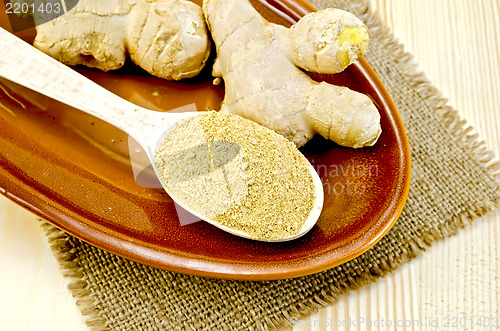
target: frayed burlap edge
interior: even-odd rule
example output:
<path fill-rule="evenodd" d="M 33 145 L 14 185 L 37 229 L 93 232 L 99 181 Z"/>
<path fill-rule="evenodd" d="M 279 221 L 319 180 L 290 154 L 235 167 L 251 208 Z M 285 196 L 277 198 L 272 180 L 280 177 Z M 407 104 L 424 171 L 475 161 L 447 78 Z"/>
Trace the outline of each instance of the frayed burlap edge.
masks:
<path fill-rule="evenodd" d="M 495 153 L 487 148 L 486 142 L 480 139 L 479 135 L 459 114 L 453 107 L 447 105 L 448 101 L 436 87 L 428 80 L 423 72 L 417 70 L 418 65 L 413 61 L 413 55 L 405 51 L 403 46 L 394 35 L 390 29 L 381 19 L 378 13 L 372 9 L 368 0 L 351 0 L 350 4 L 356 14 L 369 28 L 370 34 L 377 35 L 378 42 L 382 43 L 388 54 L 395 63 L 397 68 L 405 77 L 412 87 L 427 103 L 429 107 L 461 148 L 474 160 L 478 163 L 488 176 L 500 185 L 500 161 L 496 158 Z M 352 279 L 338 292 L 333 295 L 323 293 L 315 296 L 309 305 L 300 307 L 293 317 L 300 319 L 304 318 L 336 302 L 340 296 L 374 283 L 381 277 L 397 269 L 404 264 L 412 260 L 432 245 L 436 241 L 456 234 L 460 230 L 471 224 L 474 219 L 481 217 L 492 211 L 500 206 L 500 199 L 493 202 L 487 201 L 474 210 L 470 210 L 453 217 L 430 232 L 424 233 L 410 241 L 410 249 L 384 265 L 379 266 L 374 274 L 364 274 L 356 279 Z M 290 317 L 283 317 L 279 322 L 271 324 L 276 330 L 289 326 Z"/>
<path fill-rule="evenodd" d="M 413 60 L 413 56 L 409 53 L 405 52 L 403 45 L 399 43 L 392 33 L 390 29 L 383 23 L 378 14 L 371 9 L 367 0 L 355 0 L 353 2 L 361 14 L 360 17 L 370 28 L 371 33 L 376 35 L 384 45 L 386 50 L 395 62 L 399 71 L 407 77 L 415 91 L 423 97 L 428 103 L 429 107 L 433 109 L 435 113 L 442 122 L 443 126 L 448 130 L 465 151 L 485 169 L 488 175 L 500 184 L 500 161 L 495 159 L 494 151 L 488 150 L 485 142 L 479 139 L 479 133 L 474 133 L 473 127 L 467 124 L 466 120 L 462 119 L 457 110 L 447 105 L 448 100 L 444 98 L 439 90 L 428 81 L 424 73 L 417 71 L 417 65 Z"/>
<path fill-rule="evenodd" d="M 417 70 L 417 65 L 413 60 L 413 56 L 405 51 L 403 45 L 397 40 L 387 25 L 383 22 L 378 14 L 370 6 L 368 0 L 351 0 L 352 6 L 356 9 L 357 15 L 369 26 L 371 34 L 375 34 L 396 64 L 397 69 L 405 76 L 413 89 L 423 98 L 440 121 L 443 126 L 450 134 L 455 141 L 485 172 L 487 176 L 500 185 L 500 162 L 493 151 L 489 150 L 485 141 L 481 140 L 478 133 L 460 117 L 459 112 L 447 104 L 448 100 L 442 96 L 441 92 L 427 79 L 424 73 Z M 487 202 L 474 211 L 469 211 L 453 218 L 451 225 L 444 222 L 436 232 L 430 233 L 430 237 L 424 240 L 425 245 L 417 244 L 418 247 L 425 248 L 433 241 L 456 233 L 457 229 L 470 225 L 472 220 L 482 216 L 500 206 L 500 199 L 493 203 Z"/>
<path fill-rule="evenodd" d="M 100 316 L 100 312 L 96 309 L 95 300 L 85 280 L 84 274 L 81 267 L 78 262 L 78 258 L 70 244 L 68 238 L 68 234 L 43 220 L 40 218 L 42 228 L 47 236 L 50 247 L 59 263 L 60 268 L 63 274 L 69 281 L 68 288 L 76 302 L 87 325 L 93 330 L 99 331 L 108 330 L 105 319 Z"/>
<path fill-rule="evenodd" d="M 377 12 L 373 11 L 368 0 L 352 0 L 350 4 L 356 14 L 369 27 L 370 33 L 377 36 L 378 41 L 382 43 L 388 54 L 395 63 L 397 68 L 407 79 L 411 86 L 426 102 L 444 127 L 464 151 L 484 169 L 485 173 L 496 182 L 500 184 L 500 161 L 495 158 L 494 152 L 488 149 L 486 144 L 466 121 L 460 117 L 459 112 L 447 104 L 448 100 L 442 96 L 441 92 L 428 80 L 423 72 L 418 71 L 412 55 L 404 50 L 404 46 L 397 40 L 390 29 L 381 19 Z M 430 232 L 422 234 L 409 242 L 409 250 L 384 265 L 380 265 L 372 274 L 365 273 L 358 278 L 352 280 L 336 293 L 332 294 L 322 293 L 316 296 L 306 305 L 302 305 L 290 316 L 274 317 L 278 320 L 269 323 L 273 328 L 280 329 L 289 326 L 291 317 L 302 319 L 336 302 L 340 296 L 373 283 L 385 275 L 397 269 L 404 264 L 412 260 L 432 245 L 436 241 L 456 234 L 460 230 L 471 224 L 474 219 L 481 217 L 499 207 L 500 199 L 494 202 L 486 201 L 477 208 L 453 217 Z"/>
<path fill-rule="evenodd" d="M 441 122 L 443 126 L 454 138 L 457 144 L 476 161 L 495 182 L 500 183 L 500 161 L 495 159 L 495 154 L 487 148 L 486 144 L 465 120 L 460 118 L 459 112 L 447 105 L 447 100 L 442 96 L 441 92 L 428 81 L 424 73 L 418 71 L 412 55 L 406 52 L 403 47 L 394 36 L 389 28 L 371 8 L 368 0 L 352 0 L 351 4 L 357 14 L 366 24 L 370 28 L 371 34 L 376 35 L 385 48 L 388 54 L 396 64 L 397 69 L 405 76 L 412 87 L 425 100 Z M 429 247 L 435 241 L 456 234 L 458 230 L 471 224 L 474 219 L 482 216 L 500 206 L 500 200 L 493 202 L 486 202 L 475 210 L 466 212 L 454 217 L 431 232 L 422 234 L 411 241 L 409 250 L 384 265 L 378 266 L 371 274 L 365 273 L 361 277 L 353 279 L 336 293 L 321 293 L 316 295 L 306 304 L 301 303 L 291 314 L 267 317 L 265 321 L 256 321 L 257 328 L 263 330 L 284 328 L 288 326 L 292 317 L 300 319 L 336 302 L 340 296 L 374 282 L 384 275 L 393 271 L 402 265 L 412 260 Z M 55 255 L 59 262 L 64 275 L 70 279 L 69 288 L 88 326 L 93 330 L 100 331 L 109 329 L 106 321 L 96 307 L 95 300 L 84 278 L 83 272 L 66 233 L 42 220 L 42 226 L 48 238 L 49 243 Z"/>

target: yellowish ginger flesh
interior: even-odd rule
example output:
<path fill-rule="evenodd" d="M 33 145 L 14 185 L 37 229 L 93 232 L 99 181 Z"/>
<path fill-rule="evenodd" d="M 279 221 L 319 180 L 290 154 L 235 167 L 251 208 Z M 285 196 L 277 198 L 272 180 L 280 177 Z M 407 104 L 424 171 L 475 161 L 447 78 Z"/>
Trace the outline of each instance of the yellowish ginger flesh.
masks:
<path fill-rule="evenodd" d="M 210 41 L 201 8 L 190 1 L 180 0 L 110 0 L 104 1 L 80 0 L 76 6 L 67 13 L 45 23 L 37 25 L 37 34 L 33 45 L 63 63 L 70 65 L 81 64 L 106 71 L 120 68 L 125 62 L 127 54 L 138 65 L 151 74 L 169 80 L 176 80 L 195 76 L 203 69 L 210 53 Z M 43 13 L 34 13 L 34 20 L 43 22 L 47 21 Z M 41 0 L 31 0 L 36 2 Z"/>
<path fill-rule="evenodd" d="M 345 50 L 341 47 L 337 53 L 340 67 L 343 69 L 347 68 L 352 62 L 352 58 L 349 51 L 351 45 L 359 45 L 359 53 L 364 54 L 368 47 L 368 42 L 369 38 L 368 31 L 366 27 L 362 28 L 357 28 L 346 26 L 341 31 L 336 39 L 340 45 L 346 45 Z"/>
<path fill-rule="evenodd" d="M 214 77 L 223 77 L 225 86 L 225 97 L 221 107 L 222 112 L 239 115 L 273 129 L 301 147 L 317 133 L 343 146 L 358 148 L 375 144 L 381 132 L 379 113 L 372 101 L 363 94 L 324 82 L 316 82 L 300 69 L 321 73 L 338 73 L 366 52 L 368 45 L 368 31 L 359 19 L 347 12 L 336 9 L 328 9 L 306 15 L 290 28 L 270 23 L 259 14 L 247 0 L 203 0 L 203 11 L 217 49 L 217 58 L 213 68 Z"/>

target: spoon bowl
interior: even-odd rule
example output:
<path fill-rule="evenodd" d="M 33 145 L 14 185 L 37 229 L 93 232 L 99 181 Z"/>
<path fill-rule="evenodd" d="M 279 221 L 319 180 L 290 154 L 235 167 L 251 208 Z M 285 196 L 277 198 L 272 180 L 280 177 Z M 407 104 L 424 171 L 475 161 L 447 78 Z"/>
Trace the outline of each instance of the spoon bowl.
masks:
<path fill-rule="evenodd" d="M 192 112 L 172 113 L 159 112 L 140 107 L 121 98 L 38 50 L 0 27 L 0 42 L 7 51 L 0 56 L 0 76 L 6 79 L 94 116 L 106 122 L 111 124 L 125 132 L 142 146 L 157 176 L 161 178 L 155 165 L 155 154 L 166 134 L 176 127 L 177 123 L 181 120 L 202 114 L 192 105 Z M 313 227 L 320 215 L 323 205 L 323 185 L 316 171 L 309 165 L 310 172 L 314 183 L 314 199 L 313 206 L 299 233 L 292 236 L 281 239 L 262 241 L 275 242 L 287 241 L 301 237 Z M 260 240 L 253 238 L 246 233 L 224 226 L 197 212 L 180 201 L 160 179 L 163 188 L 177 204 L 190 213 L 219 228 L 232 234 L 249 239 Z"/>

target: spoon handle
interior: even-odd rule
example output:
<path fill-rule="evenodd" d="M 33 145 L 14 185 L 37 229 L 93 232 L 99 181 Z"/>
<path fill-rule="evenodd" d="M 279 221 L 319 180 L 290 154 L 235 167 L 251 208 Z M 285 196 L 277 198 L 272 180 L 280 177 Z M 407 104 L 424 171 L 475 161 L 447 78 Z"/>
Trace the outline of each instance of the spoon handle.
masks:
<path fill-rule="evenodd" d="M 0 44 L 4 50 L 0 56 L 0 76 L 49 97 L 99 118 L 117 127 L 127 133 L 141 143 L 154 141 L 159 133 L 177 120 L 177 116 L 148 110 L 135 105 L 119 97 L 83 76 L 72 69 L 38 50 L 0 27 Z"/>

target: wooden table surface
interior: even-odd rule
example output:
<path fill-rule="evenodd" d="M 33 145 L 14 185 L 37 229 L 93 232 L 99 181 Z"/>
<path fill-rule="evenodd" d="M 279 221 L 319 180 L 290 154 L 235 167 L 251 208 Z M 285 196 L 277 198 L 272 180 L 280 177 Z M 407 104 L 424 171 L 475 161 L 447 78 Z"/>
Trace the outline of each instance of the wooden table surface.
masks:
<path fill-rule="evenodd" d="M 500 325 L 500 212 L 496 211 L 480 219 L 457 235 L 438 242 L 418 258 L 373 284 L 342 298 L 339 302 L 301 321 L 292 321 L 295 330 L 434 330 L 436 325 L 443 329 L 465 330 L 491 330 L 495 322 Z M 500 156 L 500 135 L 497 127 L 500 121 L 500 0 L 371 0 L 383 19 L 393 30 L 395 35 L 414 57 L 420 68 L 449 101 L 476 130 L 496 154 Z M 0 196 L 0 330 L 88 330 L 83 319 L 67 287 L 68 281 L 63 278 L 35 216 Z M 353 321 L 361 322 L 354 328 Z M 450 328 L 443 325 L 448 321 Z"/>

